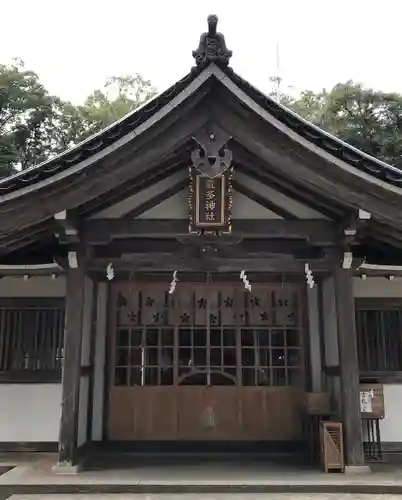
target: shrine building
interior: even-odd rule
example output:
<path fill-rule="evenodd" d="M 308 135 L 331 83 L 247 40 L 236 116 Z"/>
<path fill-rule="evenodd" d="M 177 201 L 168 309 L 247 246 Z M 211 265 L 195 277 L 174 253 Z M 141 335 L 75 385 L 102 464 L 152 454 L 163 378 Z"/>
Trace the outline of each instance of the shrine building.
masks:
<path fill-rule="evenodd" d="M 306 456 L 311 452 L 311 434 L 305 430 L 317 417 L 342 424 L 342 442 L 345 467 L 365 467 L 372 454 L 402 453 L 402 171 L 360 151 L 316 127 L 255 88 L 230 67 L 232 53 L 217 29 L 217 17 L 210 16 L 189 73 L 174 85 L 117 122 L 61 155 L 0 181 L 0 450 L 58 451 L 58 467 L 79 468 L 91 454 L 120 451 L 216 453 L 226 451 Z"/>

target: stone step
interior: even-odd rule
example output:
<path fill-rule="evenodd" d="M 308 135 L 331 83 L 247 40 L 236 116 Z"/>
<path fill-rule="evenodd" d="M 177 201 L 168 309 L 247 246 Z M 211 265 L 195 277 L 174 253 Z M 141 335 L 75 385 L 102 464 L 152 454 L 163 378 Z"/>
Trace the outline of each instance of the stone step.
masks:
<path fill-rule="evenodd" d="M 334 494 L 237 494 L 187 494 L 183 495 L 171 494 L 78 494 L 67 495 L 61 494 L 37 495 L 12 495 L 8 500 L 180 500 L 180 498 L 187 500 L 399 500 L 402 498 L 396 495 Z"/>

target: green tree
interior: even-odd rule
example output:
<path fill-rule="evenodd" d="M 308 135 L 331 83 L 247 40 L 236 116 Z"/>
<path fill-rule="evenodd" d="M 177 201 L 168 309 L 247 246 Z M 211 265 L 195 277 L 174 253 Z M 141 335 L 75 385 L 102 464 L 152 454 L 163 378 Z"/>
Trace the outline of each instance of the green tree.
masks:
<path fill-rule="evenodd" d="M 86 100 L 83 106 L 77 106 L 50 95 L 34 72 L 26 70 L 22 61 L 16 60 L 10 65 L 0 65 L 0 178 L 9 175 L 19 169 L 24 169 L 41 162 L 73 146 L 122 117 L 156 94 L 154 87 L 139 74 L 110 78 L 102 89 L 94 91 Z"/>
<path fill-rule="evenodd" d="M 320 92 L 305 91 L 296 99 L 285 96 L 283 104 L 313 123 L 359 149 L 386 162 L 402 168 L 402 95 L 395 93 L 388 93 L 367 88 L 360 84 L 350 81 L 335 85 L 330 91 L 324 90 Z"/>
<path fill-rule="evenodd" d="M 144 79 L 138 72 L 137 74 L 109 78 L 102 89 L 95 90 L 86 100 L 84 106 L 79 108 L 81 113 L 83 126 L 81 139 L 93 134 L 104 128 L 129 113 L 148 100 L 156 95 L 156 90 L 149 80 Z"/>
<path fill-rule="evenodd" d="M 26 70 L 22 61 L 16 60 L 10 65 L 0 65 L 0 176 L 8 175 L 18 168 L 26 168 L 47 158 L 49 151 L 49 146 L 47 138 L 47 134 L 53 118 L 53 110 L 57 99 L 49 95 L 34 72 Z"/>

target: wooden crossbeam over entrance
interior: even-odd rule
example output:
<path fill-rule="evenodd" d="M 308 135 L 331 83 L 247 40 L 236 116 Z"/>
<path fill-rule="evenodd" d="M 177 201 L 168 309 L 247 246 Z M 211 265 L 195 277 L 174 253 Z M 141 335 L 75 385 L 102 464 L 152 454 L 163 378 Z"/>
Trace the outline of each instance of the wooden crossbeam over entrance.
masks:
<path fill-rule="evenodd" d="M 241 234 L 244 238 L 251 237 L 284 239 L 295 238 L 305 239 L 312 244 L 327 246 L 337 242 L 339 230 L 334 222 L 322 220 L 251 220 L 243 219 L 233 221 L 233 234 Z M 83 236 L 88 244 L 100 244 L 108 242 L 112 239 L 136 237 L 169 237 L 188 233 L 188 219 L 180 219 L 151 220 L 139 219 L 129 220 L 123 219 L 91 219 L 83 222 L 82 227 Z"/>

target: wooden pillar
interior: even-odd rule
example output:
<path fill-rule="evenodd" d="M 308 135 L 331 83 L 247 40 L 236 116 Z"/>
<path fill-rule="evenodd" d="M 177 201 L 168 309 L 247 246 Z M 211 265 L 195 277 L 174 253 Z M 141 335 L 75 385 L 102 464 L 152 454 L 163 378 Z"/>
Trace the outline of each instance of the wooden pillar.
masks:
<path fill-rule="evenodd" d="M 347 466 L 362 466 L 364 462 L 362 428 L 360 411 L 358 355 L 353 291 L 352 286 L 352 271 L 338 267 L 334 274 L 337 317 L 338 343 L 341 384 L 341 400 L 345 445 L 345 462 Z"/>
<path fill-rule="evenodd" d="M 77 442 L 79 407 L 80 374 L 81 358 L 83 317 L 84 305 L 84 291 L 85 277 L 84 270 L 78 266 L 78 268 L 68 268 L 66 279 L 66 302 L 63 363 L 61 417 L 59 439 L 59 451 L 58 460 L 59 466 L 73 466 L 77 465 Z"/>

